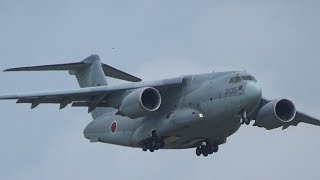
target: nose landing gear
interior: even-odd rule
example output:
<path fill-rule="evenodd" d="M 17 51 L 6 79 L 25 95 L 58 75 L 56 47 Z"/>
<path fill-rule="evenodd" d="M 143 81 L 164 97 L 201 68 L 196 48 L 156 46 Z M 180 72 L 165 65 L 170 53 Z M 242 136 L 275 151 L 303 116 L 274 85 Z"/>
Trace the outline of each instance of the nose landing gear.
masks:
<path fill-rule="evenodd" d="M 203 142 L 201 145 L 196 148 L 196 155 L 199 156 L 204 155 L 202 156 L 208 157 L 206 156 L 210 155 L 214 153 L 217 153 L 219 149 L 219 146 L 215 144 L 211 144 L 207 142 Z"/>
<path fill-rule="evenodd" d="M 250 120 L 247 115 L 247 110 L 245 109 L 241 112 L 240 117 L 240 123 L 243 124 L 250 125 Z"/>

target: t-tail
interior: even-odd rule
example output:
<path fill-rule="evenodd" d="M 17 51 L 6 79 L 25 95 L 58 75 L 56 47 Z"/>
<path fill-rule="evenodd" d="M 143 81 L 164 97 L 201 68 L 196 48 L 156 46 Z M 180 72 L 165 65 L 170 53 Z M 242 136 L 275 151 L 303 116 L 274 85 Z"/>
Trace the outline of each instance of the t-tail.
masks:
<path fill-rule="evenodd" d="M 108 85 L 107 79 L 104 77 L 106 76 L 127 81 L 134 82 L 140 82 L 141 79 L 110 66 L 102 63 L 98 55 L 91 55 L 82 61 L 77 63 L 58 64 L 50 65 L 35 66 L 14 68 L 5 70 L 5 72 L 18 71 L 68 71 L 70 75 L 75 75 L 79 84 L 81 88 L 89 87 L 104 86 Z M 93 119 L 94 119 L 113 110 L 109 109 L 111 108 L 97 107 L 94 102 L 98 102 L 105 97 L 96 97 L 97 99 L 93 101 L 92 105 L 88 107 L 88 112 L 91 112 Z M 66 107 L 69 103 L 73 101 L 73 99 L 64 99 L 60 105 L 60 109 Z"/>

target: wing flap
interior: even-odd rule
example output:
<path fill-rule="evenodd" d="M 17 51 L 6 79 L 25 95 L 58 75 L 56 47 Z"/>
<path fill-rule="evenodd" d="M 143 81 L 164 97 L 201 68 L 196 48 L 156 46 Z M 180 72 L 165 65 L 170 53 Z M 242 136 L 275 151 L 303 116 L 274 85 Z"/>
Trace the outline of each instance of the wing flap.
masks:
<path fill-rule="evenodd" d="M 74 107 L 89 107 L 91 104 L 88 102 L 73 102 L 71 106 Z M 106 102 L 101 102 L 97 104 L 96 107 L 110 107 L 110 104 Z"/>
<path fill-rule="evenodd" d="M 37 97 L 33 98 L 30 98 L 26 97 L 28 98 L 21 97 L 21 99 L 20 97 L 16 103 L 20 103 L 18 104 L 25 103 L 32 103 L 36 102 L 41 104 L 42 103 L 60 103 L 60 101 L 64 98 L 60 97 L 62 98 L 41 98 Z"/>

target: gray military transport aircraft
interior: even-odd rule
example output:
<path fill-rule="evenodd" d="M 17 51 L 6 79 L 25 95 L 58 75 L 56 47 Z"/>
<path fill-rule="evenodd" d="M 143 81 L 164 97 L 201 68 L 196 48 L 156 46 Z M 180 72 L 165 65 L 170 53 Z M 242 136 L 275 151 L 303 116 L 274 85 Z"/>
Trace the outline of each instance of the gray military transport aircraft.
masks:
<path fill-rule="evenodd" d="M 141 82 L 141 79 L 102 63 L 98 55 L 93 55 L 78 63 L 74 63 L 38 66 L 13 68 L 4 71 L 68 71 L 70 75 L 75 75 L 81 88 L 74 90 L 56 91 L 24 94 L 6 95 L 0 96 L 0 99 L 16 99 L 18 103 L 30 103 L 32 109 L 43 103 L 59 104 L 61 110 L 70 104 L 74 107 L 87 107 L 94 120 L 84 129 L 84 136 L 92 142 L 99 142 L 137 148 L 142 148 L 143 151 L 153 151 L 161 149 L 180 149 L 195 148 L 197 156 L 207 156 L 218 151 L 219 145 L 226 143 L 227 138 L 236 132 L 243 123 L 249 125 L 251 121 L 255 121 L 253 125 L 269 130 L 281 127 L 285 129 L 291 126 L 296 126 L 301 122 L 320 126 L 320 121 L 296 110 L 295 106 L 290 100 L 284 99 L 267 100 L 262 97 L 262 91 L 255 77 L 246 72 L 231 71 L 227 72 L 218 72 L 196 75 L 189 75 L 176 78 L 150 82 Z M 132 82 L 127 84 L 119 85 L 108 85 L 105 76 Z"/>

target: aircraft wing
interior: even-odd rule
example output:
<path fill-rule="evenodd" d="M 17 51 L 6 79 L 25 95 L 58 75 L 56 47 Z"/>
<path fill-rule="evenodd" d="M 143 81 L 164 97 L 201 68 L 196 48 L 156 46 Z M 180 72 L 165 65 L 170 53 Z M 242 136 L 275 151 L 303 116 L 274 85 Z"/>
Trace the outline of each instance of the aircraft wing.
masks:
<path fill-rule="evenodd" d="M 316 118 L 306 114 L 300 111 L 297 111 L 296 116 L 292 121 L 283 125 L 282 129 L 285 129 L 291 126 L 296 126 L 301 122 L 313 125 L 320 126 L 320 120 Z M 261 107 L 269 102 L 271 102 L 270 101 L 264 98 L 262 98 L 261 102 L 258 109 L 259 111 Z M 256 113 L 257 115 L 257 112 Z"/>
<path fill-rule="evenodd" d="M 72 104 L 74 106 L 89 107 L 89 113 L 97 107 L 108 107 L 119 108 L 123 99 L 126 94 L 132 90 L 139 88 L 146 87 L 152 87 L 157 89 L 162 94 L 166 94 L 170 89 L 179 87 L 182 83 L 183 78 L 174 78 L 165 80 L 150 82 L 142 82 L 134 83 L 119 85 L 94 87 L 90 87 L 73 90 L 57 91 L 46 92 L 32 93 L 21 94 L 5 95 L 0 96 L 0 100 L 12 100 L 16 99 L 18 103 L 30 103 L 32 109 L 43 103 L 60 104 L 60 109 L 65 108 L 68 104 Z"/>
<path fill-rule="evenodd" d="M 296 126 L 301 122 L 313 125 L 320 126 L 320 120 L 318 120 L 318 119 L 304 113 L 297 111 L 296 117 L 295 118 L 290 124 L 290 125 L 295 126 Z"/>

